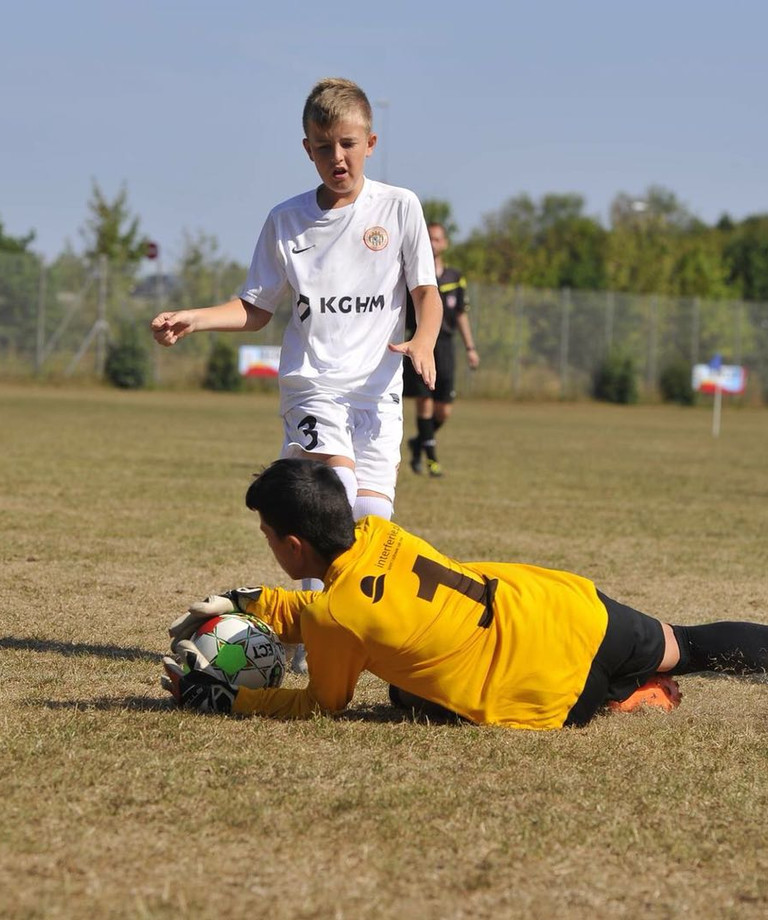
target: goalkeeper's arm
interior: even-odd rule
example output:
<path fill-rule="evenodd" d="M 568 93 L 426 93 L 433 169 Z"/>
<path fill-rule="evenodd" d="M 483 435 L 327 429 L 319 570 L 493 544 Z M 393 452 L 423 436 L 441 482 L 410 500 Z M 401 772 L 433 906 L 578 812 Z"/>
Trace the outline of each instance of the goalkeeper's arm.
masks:
<path fill-rule="evenodd" d="M 270 626 L 282 641 L 289 644 L 301 643 L 300 614 L 304 607 L 315 599 L 320 592 L 302 591 L 290 591 L 283 588 L 273 588 L 258 586 L 237 588 L 218 594 L 210 595 L 203 600 L 192 604 L 187 611 L 171 623 L 169 630 L 172 650 L 176 651 L 179 642 L 191 638 L 204 622 L 213 617 L 231 613 L 240 613 L 254 616 Z"/>

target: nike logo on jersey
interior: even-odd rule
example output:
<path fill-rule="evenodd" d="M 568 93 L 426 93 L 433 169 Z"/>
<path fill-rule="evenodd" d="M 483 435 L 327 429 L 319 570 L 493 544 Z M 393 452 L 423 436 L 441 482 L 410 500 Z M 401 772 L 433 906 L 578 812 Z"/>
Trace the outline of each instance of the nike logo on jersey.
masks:
<path fill-rule="evenodd" d="M 292 253 L 297 254 L 302 253 L 311 249 L 315 247 L 316 243 L 306 247 L 300 248 L 292 247 Z"/>

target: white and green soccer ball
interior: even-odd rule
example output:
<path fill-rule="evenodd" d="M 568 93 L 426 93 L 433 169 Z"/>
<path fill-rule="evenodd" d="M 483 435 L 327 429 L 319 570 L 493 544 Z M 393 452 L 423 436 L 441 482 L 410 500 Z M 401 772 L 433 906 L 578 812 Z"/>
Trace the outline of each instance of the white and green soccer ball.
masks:
<path fill-rule="evenodd" d="M 215 671 L 219 671 L 222 678 L 232 685 L 254 689 L 277 687 L 281 684 L 285 671 L 285 651 L 281 641 L 270 627 L 256 618 L 232 614 L 213 617 L 204 623 L 191 639 Z"/>

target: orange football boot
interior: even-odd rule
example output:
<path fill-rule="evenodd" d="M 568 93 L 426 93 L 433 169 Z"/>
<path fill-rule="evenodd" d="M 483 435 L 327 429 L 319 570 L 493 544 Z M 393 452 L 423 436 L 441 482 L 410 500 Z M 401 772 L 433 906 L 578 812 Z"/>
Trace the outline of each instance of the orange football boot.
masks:
<path fill-rule="evenodd" d="M 613 701 L 609 703 L 609 707 L 612 711 L 621 712 L 634 712 L 645 706 L 669 712 L 678 707 L 682 698 L 682 694 L 678 682 L 672 678 L 661 674 L 657 674 L 622 701 Z"/>

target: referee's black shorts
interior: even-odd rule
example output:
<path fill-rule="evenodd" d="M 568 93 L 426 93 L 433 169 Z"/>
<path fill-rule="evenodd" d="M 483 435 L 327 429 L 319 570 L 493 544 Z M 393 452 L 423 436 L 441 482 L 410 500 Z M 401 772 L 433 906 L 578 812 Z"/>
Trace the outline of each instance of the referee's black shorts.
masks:
<path fill-rule="evenodd" d="M 415 397 L 430 398 L 442 403 L 452 403 L 455 398 L 455 358 L 453 337 L 446 335 L 440 335 L 437 340 L 434 351 L 436 371 L 435 389 L 431 391 L 414 369 L 410 359 L 406 358 L 403 363 L 403 397 Z"/>
<path fill-rule="evenodd" d="M 608 613 L 608 622 L 605 636 L 594 658 L 583 691 L 569 712 L 565 725 L 584 725 L 606 702 L 624 700 L 645 683 L 656 673 L 665 651 L 665 638 L 660 621 L 597 592 Z"/>

